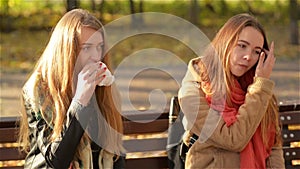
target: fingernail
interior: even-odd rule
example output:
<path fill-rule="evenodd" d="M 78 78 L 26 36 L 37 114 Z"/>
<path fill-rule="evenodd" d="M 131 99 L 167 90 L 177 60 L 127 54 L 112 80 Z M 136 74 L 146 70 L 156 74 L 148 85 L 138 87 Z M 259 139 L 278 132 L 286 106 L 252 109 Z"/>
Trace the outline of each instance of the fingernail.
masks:
<path fill-rule="evenodd" d="M 106 77 L 106 75 L 103 75 L 103 77 Z"/>
<path fill-rule="evenodd" d="M 104 70 L 108 69 L 106 68 L 108 67 L 104 67 Z"/>
<path fill-rule="evenodd" d="M 102 62 L 100 62 L 99 66 L 100 64 L 100 68 L 102 66 Z"/>

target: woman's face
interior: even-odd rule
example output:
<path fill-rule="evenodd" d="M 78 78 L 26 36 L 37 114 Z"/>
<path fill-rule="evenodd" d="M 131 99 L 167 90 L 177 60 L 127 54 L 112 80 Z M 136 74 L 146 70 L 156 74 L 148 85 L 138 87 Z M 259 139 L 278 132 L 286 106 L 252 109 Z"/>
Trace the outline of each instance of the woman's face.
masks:
<path fill-rule="evenodd" d="M 263 36 L 258 30 L 253 27 L 248 26 L 243 29 L 239 35 L 239 37 L 237 43 L 233 48 L 230 56 L 230 60 L 229 62 L 230 66 L 230 70 L 231 72 L 234 76 L 239 77 L 243 75 L 257 63 L 260 54 L 263 48 L 264 40 Z"/>
<path fill-rule="evenodd" d="M 103 38 L 101 32 L 100 32 L 88 27 L 83 27 L 81 31 L 81 35 L 79 41 L 80 46 L 80 50 L 77 61 L 76 65 L 76 69 L 80 71 L 86 64 L 99 62 L 100 60 L 101 62 L 104 48 L 104 43 Z"/>

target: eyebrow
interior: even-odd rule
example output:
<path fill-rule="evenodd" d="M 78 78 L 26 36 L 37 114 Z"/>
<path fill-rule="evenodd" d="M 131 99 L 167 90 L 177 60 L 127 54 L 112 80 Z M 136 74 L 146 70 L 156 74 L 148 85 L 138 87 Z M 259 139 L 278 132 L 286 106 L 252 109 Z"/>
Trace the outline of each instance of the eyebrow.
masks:
<path fill-rule="evenodd" d="M 243 40 L 237 40 L 247 44 L 248 45 L 249 45 L 251 44 L 247 41 Z M 258 46 L 254 47 L 261 50 L 262 50 L 262 48 Z"/>
<path fill-rule="evenodd" d="M 95 44 L 89 43 L 83 43 L 81 44 L 82 46 L 87 45 L 91 46 Z M 97 44 L 104 44 L 104 42 L 102 41 Z"/>

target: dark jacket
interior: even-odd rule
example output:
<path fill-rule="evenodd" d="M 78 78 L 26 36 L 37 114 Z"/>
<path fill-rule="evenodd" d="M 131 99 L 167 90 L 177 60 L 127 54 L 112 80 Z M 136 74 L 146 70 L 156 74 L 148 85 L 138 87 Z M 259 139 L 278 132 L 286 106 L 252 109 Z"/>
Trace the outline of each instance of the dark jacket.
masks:
<path fill-rule="evenodd" d="M 50 136 L 53 129 L 51 122 L 51 113 L 46 113 L 48 112 L 41 113 L 40 105 L 42 105 L 44 98 L 43 94 L 40 94 L 41 87 L 39 84 L 39 80 L 38 76 L 32 76 L 25 85 L 23 89 L 23 99 L 29 127 L 30 149 L 25 160 L 24 168 L 69 168 L 71 163 L 74 159 L 77 147 L 78 146 L 83 135 L 88 122 L 93 118 L 93 113 L 90 106 L 85 107 L 75 101 L 72 101 L 66 115 L 67 117 L 64 124 L 60 137 L 53 141 L 50 141 Z M 97 160 L 101 149 L 97 144 L 93 143 L 89 145 L 91 146 L 93 158 L 93 168 L 99 168 Z M 123 158 L 120 158 L 116 164 L 119 168 L 123 168 L 124 164 Z"/>

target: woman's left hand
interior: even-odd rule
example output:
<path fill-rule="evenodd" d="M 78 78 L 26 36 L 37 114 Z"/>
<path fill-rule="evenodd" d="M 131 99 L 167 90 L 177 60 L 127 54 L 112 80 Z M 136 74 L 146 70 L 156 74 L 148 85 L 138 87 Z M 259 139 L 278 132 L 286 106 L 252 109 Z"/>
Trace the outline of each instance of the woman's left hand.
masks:
<path fill-rule="evenodd" d="M 256 68 L 255 76 L 260 77 L 267 78 L 269 79 L 271 75 L 276 59 L 274 55 L 274 42 L 271 43 L 270 51 L 265 50 L 265 48 L 263 52 L 261 52 L 258 64 Z"/>

